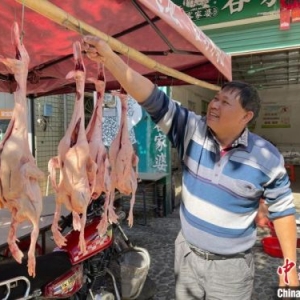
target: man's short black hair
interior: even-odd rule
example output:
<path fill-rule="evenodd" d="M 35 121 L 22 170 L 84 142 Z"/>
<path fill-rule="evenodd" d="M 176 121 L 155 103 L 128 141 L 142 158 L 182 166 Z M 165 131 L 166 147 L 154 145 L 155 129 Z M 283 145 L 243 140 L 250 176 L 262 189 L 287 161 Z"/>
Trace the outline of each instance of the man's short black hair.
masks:
<path fill-rule="evenodd" d="M 261 99 L 257 90 L 255 87 L 247 83 L 240 81 L 229 81 L 231 82 L 226 82 L 221 88 L 221 90 L 228 90 L 237 91 L 241 105 L 246 111 L 252 111 L 254 115 L 251 121 L 252 122 L 256 119 L 259 113 L 261 105 Z"/>

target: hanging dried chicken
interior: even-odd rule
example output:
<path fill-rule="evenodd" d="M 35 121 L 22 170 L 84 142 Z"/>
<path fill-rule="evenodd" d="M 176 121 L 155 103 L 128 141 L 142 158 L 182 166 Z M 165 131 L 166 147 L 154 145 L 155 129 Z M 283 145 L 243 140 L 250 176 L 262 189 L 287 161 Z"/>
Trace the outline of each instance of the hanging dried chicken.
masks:
<path fill-rule="evenodd" d="M 92 198 L 96 199 L 103 193 L 105 193 L 105 197 L 104 210 L 102 217 L 98 226 L 98 231 L 100 236 L 104 236 L 106 233 L 109 221 L 108 216 L 108 209 L 110 197 L 111 188 L 110 167 L 107 150 L 102 140 L 102 127 L 103 105 L 105 89 L 105 83 L 104 68 L 102 64 L 98 66 L 98 78 L 89 78 L 95 85 L 97 96 L 97 100 L 89 123 L 86 130 L 87 138 L 89 145 L 92 159 L 96 162 L 97 166 L 96 180 L 95 187 L 92 194 Z"/>
<path fill-rule="evenodd" d="M 75 65 L 75 70 L 70 72 L 66 78 L 75 78 L 76 86 L 76 95 L 74 109 L 70 123 L 64 136 L 61 140 L 58 146 L 58 156 L 54 157 L 49 161 L 48 166 L 52 185 L 56 192 L 56 208 L 53 223 L 51 228 L 55 242 L 60 248 L 66 244 L 66 239 L 59 230 L 59 220 L 61 213 L 61 205 L 64 204 L 66 208 L 72 212 L 74 229 L 80 231 L 79 240 L 79 248 L 82 253 L 86 252 L 86 246 L 84 236 L 84 229 L 86 221 L 86 213 L 87 207 L 91 199 L 95 184 L 95 177 L 97 168 L 96 164 L 91 157 L 84 124 L 84 92 L 86 72 L 81 53 L 81 46 L 79 42 L 75 42 L 73 46 Z M 56 183 L 56 169 L 60 169 L 59 184 Z"/>
<path fill-rule="evenodd" d="M 44 174 L 36 166 L 35 160 L 30 151 L 28 140 L 28 114 L 26 93 L 26 89 L 29 61 L 29 56 L 25 48 L 20 39 L 18 24 L 14 23 L 14 40 L 17 53 L 15 59 L 0 59 L 4 64 L 12 70 L 17 84 L 17 88 L 14 94 L 15 105 L 9 125 L 3 139 L 0 144 L 0 207 L 8 208 L 12 216 L 10 229 L 8 235 L 8 245 L 13 257 L 20 263 L 22 262 L 23 254 L 16 243 L 17 239 L 16 233 L 18 224 L 27 220 L 31 222 L 33 226 L 30 245 L 28 253 L 28 271 L 29 275 L 34 277 L 36 264 L 35 255 L 35 249 L 37 240 L 39 233 L 39 221 L 42 209 L 42 196 L 38 181 L 43 178 Z"/>
<path fill-rule="evenodd" d="M 117 189 L 121 193 L 127 195 L 131 195 L 129 215 L 128 218 L 128 224 L 131 228 L 133 224 L 133 209 L 135 201 L 135 195 L 137 187 L 137 180 L 138 156 L 136 155 L 131 142 L 128 131 L 127 114 L 127 105 L 128 95 L 121 92 L 118 95 L 121 101 L 121 117 L 120 126 L 118 132 L 116 136 L 111 144 L 109 151 L 109 158 L 111 165 L 111 172 L 112 190 L 109 211 L 111 220 L 115 221 L 115 216 L 113 204 L 114 200 L 114 190 Z"/>

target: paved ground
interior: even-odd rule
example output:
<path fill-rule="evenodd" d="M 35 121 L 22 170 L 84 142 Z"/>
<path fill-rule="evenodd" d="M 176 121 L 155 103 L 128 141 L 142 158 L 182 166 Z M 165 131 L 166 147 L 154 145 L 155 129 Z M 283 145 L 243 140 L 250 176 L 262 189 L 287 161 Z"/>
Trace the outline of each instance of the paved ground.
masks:
<path fill-rule="evenodd" d="M 146 248 L 149 252 L 151 257 L 151 265 L 149 274 L 151 279 L 156 282 L 156 292 L 153 300 L 174 300 L 174 289 L 175 285 L 173 273 L 174 243 L 176 237 L 180 229 L 180 225 L 178 209 L 175 209 L 171 214 L 166 217 L 156 218 L 153 214 L 149 213 L 146 226 L 137 224 L 143 222 L 143 218 L 136 215 L 134 226 L 130 230 L 124 222 L 123 228 L 128 235 L 133 244 L 137 246 Z M 256 263 L 256 271 L 253 296 L 251 300 L 273 300 L 272 291 L 272 287 L 277 286 L 277 276 L 276 272 L 278 267 L 282 264 L 282 259 L 271 257 L 264 253 L 260 241 L 262 237 L 269 235 L 269 231 L 260 229 L 258 233 L 258 237 L 256 245 L 253 249 Z M 294 193 L 297 210 L 300 214 L 300 187 L 299 182 L 293 184 L 292 187 Z M 52 251 L 51 239 L 49 245 Z M 297 175 L 300 179 L 300 174 Z"/>
<path fill-rule="evenodd" d="M 125 226 L 125 230 L 129 237 L 136 246 L 144 247 L 148 249 L 152 260 L 150 270 L 150 278 L 155 281 L 157 289 L 156 294 L 153 300 L 175 300 L 174 293 L 173 259 L 174 257 L 174 242 L 180 227 L 178 208 L 172 214 L 162 218 L 148 217 L 146 226 L 136 224 L 130 229 Z M 265 229 L 260 229 L 258 233 L 258 237 L 256 245 L 253 250 L 255 255 L 256 269 L 254 292 L 252 300 L 273 300 L 272 291 L 272 287 L 277 286 L 277 276 L 276 272 L 278 267 L 282 264 L 282 259 L 271 257 L 264 252 L 260 242 L 261 238 L 269 234 L 269 230 Z M 294 198 L 297 198 L 296 204 L 300 212 L 300 205 L 299 194 Z"/>

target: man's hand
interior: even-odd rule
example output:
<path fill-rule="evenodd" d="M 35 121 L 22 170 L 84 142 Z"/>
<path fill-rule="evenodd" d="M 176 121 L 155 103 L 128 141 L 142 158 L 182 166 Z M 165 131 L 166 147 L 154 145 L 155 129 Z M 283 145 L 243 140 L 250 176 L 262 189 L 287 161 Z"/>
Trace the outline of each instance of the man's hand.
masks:
<path fill-rule="evenodd" d="M 129 67 L 127 63 L 116 53 L 112 49 L 108 43 L 96 36 L 86 35 L 83 39 L 83 44 L 82 48 L 86 51 L 87 57 L 94 61 L 98 63 L 103 63 L 104 65 L 126 91 L 129 94 L 139 103 L 144 102 L 152 93 L 155 87 L 155 85 L 147 78 L 143 76 Z"/>
<path fill-rule="evenodd" d="M 258 211 L 257 215 L 255 219 L 256 225 L 262 228 L 267 227 L 268 227 L 269 222 L 268 213 L 268 208 L 264 201 L 265 200 L 260 200 L 259 208 Z"/>
<path fill-rule="evenodd" d="M 105 63 L 105 60 L 112 55 L 113 51 L 109 45 L 104 41 L 98 37 L 96 36 L 86 35 L 88 36 L 84 36 L 83 41 L 83 46 L 82 46 L 86 53 L 89 58 L 94 61 L 99 62 Z"/>

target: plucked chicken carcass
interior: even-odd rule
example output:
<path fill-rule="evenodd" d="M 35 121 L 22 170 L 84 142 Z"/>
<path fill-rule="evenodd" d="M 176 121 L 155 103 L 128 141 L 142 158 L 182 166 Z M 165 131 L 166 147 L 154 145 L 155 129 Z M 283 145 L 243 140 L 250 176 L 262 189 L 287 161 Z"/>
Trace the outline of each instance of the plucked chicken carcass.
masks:
<path fill-rule="evenodd" d="M 117 134 L 115 138 L 111 144 L 109 151 L 109 158 L 111 165 L 111 174 L 112 188 L 117 190 L 121 193 L 127 195 L 131 194 L 130 207 L 128 219 L 128 224 L 131 228 L 133 224 L 133 208 L 135 201 L 135 195 L 137 187 L 137 179 L 138 175 L 137 173 L 138 159 L 137 155 L 136 155 L 129 137 L 127 119 L 127 100 L 128 96 L 123 92 L 118 94 L 121 101 L 121 117 L 120 126 Z M 109 208 L 110 215 L 114 215 L 113 204 L 113 199 L 110 202 L 110 210 Z M 114 199 L 114 190 L 111 195 Z"/>
<path fill-rule="evenodd" d="M 17 262 L 21 263 L 24 255 L 16 243 L 17 239 L 16 234 L 18 224 L 27 220 L 31 222 L 33 227 L 31 234 L 31 240 L 28 252 L 28 271 L 29 275 L 35 277 L 35 265 L 36 267 L 35 252 L 36 244 L 39 233 L 39 221 L 42 209 L 42 196 L 38 181 L 43 178 L 44 174 L 36 166 L 35 160 L 30 151 L 28 140 L 27 118 L 28 114 L 26 93 L 26 89 L 29 60 L 29 56 L 25 48 L 20 39 L 18 24 L 14 23 L 14 40 L 17 53 L 15 59 L 0 59 L 4 64 L 12 70 L 17 84 L 17 88 L 14 94 L 15 105 L 9 125 L 3 139 L 0 144 L 0 193 L 1 203 L 0 207 L 8 208 L 12 216 L 10 229 L 8 235 L 8 245 L 12 255 Z"/>
<path fill-rule="evenodd" d="M 86 71 L 83 62 L 81 51 L 81 46 L 79 42 L 75 42 L 73 46 L 75 65 L 75 71 L 71 71 L 66 78 L 75 78 L 76 84 L 76 95 L 74 109 L 70 123 L 64 136 L 61 140 L 58 146 L 58 155 L 49 160 L 48 167 L 52 185 L 56 193 L 56 208 L 53 223 L 51 228 L 55 242 L 60 248 L 66 244 L 66 240 L 59 230 L 58 224 L 61 212 L 61 205 L 64 204 L 68 210 L 72 211 L 73 221 L 73 225 L 76 230 L 80 231 L 78 247 L 82 253 L 86 252 L 86 246 L 84 236 L 84 229 L 86 221 L 86 211 L 94 189 L 97 167 L 95 162 L 91 158 L 89 146 L 84 125 L 84 92 Z M 56 169 L 60 169 L 59 184 L 56 183 Z"/>
<path fill-rule="evenodd" d="M 105 197 L 104 210 L 101 220 L 98 226 L 98 231 L 100 236 L 104 236 L 107 230 L 108 222 L 108 208 L 110 197 L 111 186 L 110 171 L 110 165 L 107 150 L 102 140 L 102 116 L 103 104 L 105 89 L 105 84 L 104 69 L 103 64 L 98 66 L 98 78 L 90 78 L 89 80 L 95 84 L 95 88 L 97 93 L 97 101 L 95 106 L 89 123 L 86 129 L 87 139 L 89 144 L 91 157 L 96 162 L 97 166 L 96 180 L 95 187 L 92 194 L 92 199 L 96 199 L 103 193 L 105 193 Z"/>

